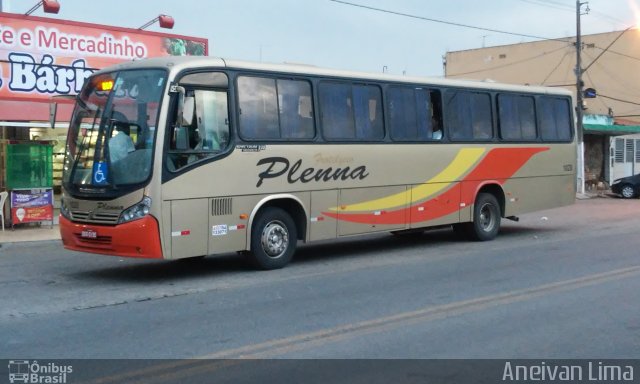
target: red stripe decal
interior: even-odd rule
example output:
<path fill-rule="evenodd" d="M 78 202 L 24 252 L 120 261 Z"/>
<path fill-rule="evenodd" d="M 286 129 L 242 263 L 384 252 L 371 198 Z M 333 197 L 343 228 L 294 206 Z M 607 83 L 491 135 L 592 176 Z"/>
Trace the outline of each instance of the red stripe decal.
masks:
<path fill-rule="evenodd" d="M 354 223 L 369 224 L 404 224 L 408 222 L 415 223 L 436 219 L 453 213 L 460 210 L 460 203 L 473 204 L 477 190 L 488 181 L 496 182 L 501 185 L 509 178 L 513 176 L 528 160 L 536 154 L 548 150 L 548 146 L 540 148 L 496 148 L 491 150 L 480 162 L 461 182 L 453 183 L 449 189 L 429 200 L 407 208 L 390 211 L 385 211 L 383 215 L 372 213 L 356 213 L 322 212 L 327 216 L 335 219 Z M 420 211 L 414 208 L 419 206 L 425 207 Z"/>

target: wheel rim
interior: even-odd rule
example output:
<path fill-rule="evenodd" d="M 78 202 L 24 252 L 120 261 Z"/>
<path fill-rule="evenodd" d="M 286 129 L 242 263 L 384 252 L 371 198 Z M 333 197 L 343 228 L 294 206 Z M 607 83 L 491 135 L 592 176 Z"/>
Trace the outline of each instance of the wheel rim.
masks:
<path fill-rule="evenodd" d="M 626 186 L 622 188 L 621 192 L 622 196 L 626 198 L 630 198 L 633 197 L 634 191 L 632 187 L 630 186 Z"/>
<path fill-rule="evenodd" d="M 262 248 L 269 257 L 273 258 L 277 258 L 283 255 L 287 250 L 289 243 L 289 234 L 285 225 L 279 221 L 272 221 L 266 225 L 262 233 L 261 240 Z"/>
<path fill-rule="evenodd" d="M 496 216 L 493 207 L 493 205 L 489 203 L 486 203 L 481 207 L 480 212 L 479 223 L 483 231 L 487 232 L 491 232 L 494 228 L 496 224 Z"/>

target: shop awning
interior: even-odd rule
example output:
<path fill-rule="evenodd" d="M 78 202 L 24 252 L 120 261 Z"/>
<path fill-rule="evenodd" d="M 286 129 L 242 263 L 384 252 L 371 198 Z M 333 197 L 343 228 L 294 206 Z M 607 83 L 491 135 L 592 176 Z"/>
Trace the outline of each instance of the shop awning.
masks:
<path fill-rule="evenodd" d="M 0 100 L 0 126 L 49 126 L 49 118 L 50 102 L 14 100 Z M 73 110 L 73 103 L 66 101 L 57 101 L 58 107 L 56 122 L 56 126 L 60 125 L 67 126 Z"/>
<path fill-rule="evenodd" d="M 584 130 L 586 134 L 596 134 L 617 135 L 640 134 L 640 125 L 619 125 L 615 124 L 611 125 L 585 124 L 584 125 Z"/>

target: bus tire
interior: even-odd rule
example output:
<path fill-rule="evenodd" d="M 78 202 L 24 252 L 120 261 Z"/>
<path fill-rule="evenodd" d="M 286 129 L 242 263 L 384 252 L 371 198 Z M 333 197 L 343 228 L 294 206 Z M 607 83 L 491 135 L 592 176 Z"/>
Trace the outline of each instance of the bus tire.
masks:
<path fill-rule="evenodd" d="M 477 197 L 474 206 L 474 210 L 473 221 L 465 225 L 468 235 L 472 240 L 479 241 L 487 241 L 492 240 L 499 234 L 501 218 L 501 209 L 498 201 L 494 195 L 489 193 L 480 193 Z"/>
<path fill-rule="evenodd" d="M 266 270 L 277 269 L 282 268 L 290 262 L 295 251 L 297 240 L 297 229 L 293 220 L 287 212 L 277 207 L 268 207 L 260 211 L 253 223 L 251 234 L 251 251 L 247 253 L 249 261 L 253 266 L 259 269 Z"/>

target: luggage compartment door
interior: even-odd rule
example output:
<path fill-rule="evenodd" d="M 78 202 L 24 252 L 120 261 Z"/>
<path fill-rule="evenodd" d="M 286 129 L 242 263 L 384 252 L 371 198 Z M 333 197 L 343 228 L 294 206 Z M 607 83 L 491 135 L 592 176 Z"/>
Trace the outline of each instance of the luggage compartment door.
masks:
<path fill-rule="evenodd" d="M 207 255 L 208 213 L 209 203 L 209 199 L 191 199 L 189 200 L 175 200 L 171 201 L 171 244 L 172 258 L 176 259 L 188 257 Z"/>

